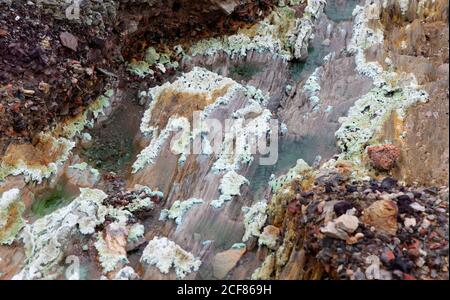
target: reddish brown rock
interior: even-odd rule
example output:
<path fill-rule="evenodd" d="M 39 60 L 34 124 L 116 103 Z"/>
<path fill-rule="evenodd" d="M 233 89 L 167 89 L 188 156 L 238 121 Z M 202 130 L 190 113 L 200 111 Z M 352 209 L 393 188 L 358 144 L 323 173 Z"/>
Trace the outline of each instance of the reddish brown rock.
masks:
<path fill-rule="evenodd" d="M 378 169 L 388 171 L 392 169 L 395 165 L 400 155 L 400 149 L 394 145 L 390 144 L 386 144 L 384 145 L 380 145 L 367 147 L 367 152 L 373 166 Z"/>
<path fill-rule="evenodd" d="M 376 230 L 391 235 L 395 235 L 397 231 L 397 219 L 398 209 L 396 203 L 392 201 L 388 200 L 380 200 L 375 202 L 370 206 L 364 210 L 361 220 L 367 225 L 375 227 Z"/>

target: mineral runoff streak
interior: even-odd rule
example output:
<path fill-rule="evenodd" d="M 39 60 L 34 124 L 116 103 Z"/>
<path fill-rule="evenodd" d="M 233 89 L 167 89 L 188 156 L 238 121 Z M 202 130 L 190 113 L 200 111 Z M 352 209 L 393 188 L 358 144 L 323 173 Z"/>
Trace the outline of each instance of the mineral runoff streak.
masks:
<path fill-rule="evenodd" d="M 195 295 L 202 296 L 207 298 L 211 295 L 271 295 L 272 291 L 270 284 L 221 284 L 220 289 L 206 286 L 189 286 L 188 284 L 184 284 L 177 288 L 177 295 Z"/>

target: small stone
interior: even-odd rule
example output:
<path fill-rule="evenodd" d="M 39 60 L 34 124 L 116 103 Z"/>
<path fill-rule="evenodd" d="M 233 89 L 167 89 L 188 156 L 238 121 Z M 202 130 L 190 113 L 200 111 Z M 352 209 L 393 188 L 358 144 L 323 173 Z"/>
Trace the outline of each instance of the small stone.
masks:
<path fill-rule="evenodd" d="M 352 193 L 357 192 L 357 187 L 355 186 L 350 185 L 346 185 L 346 189 L 347 193 Z"/>
<path fill-rule="evenodd" d="M 356 272 L 355 272 L 351 278 L 353 280 L 366 280 L 366 276 L 365 275 L 361 270 L 359 267 Z"/>
<path fill-rule="evenodd" d="M 431 221 L 434 221 L 436 218 L 436 216 L 432 214 L 430 216 L 429 214 L 426 218 Z"/>
<path fill-rule="evenodd" d="M 38 86 L 38 89 L 44 93 L 44 94 L 48 94 L 50 90 L 50 86 L 49 84 L 42 81 L 41 81 Z"/>
<path fill-rule="evenodd" d="M 415 264 L 419 267 L 423 267 L 425 264 L 425 260 L 421 257 L 419 257 L 415 262 Z"/>
<path fill-rule="evenodd" d="M 381 188 L 383 188 L 385 190 L 390 190 L 396 186 L 397 184 L 397 180 L 391 177 L 387 177 L 383 179 L 381 183 Z"/>
<path fill-rule="evenodd" d="M 94 72 L 94 69 L 92 68 L 86 68 L 85 71 L 88 76 L 92 76 Z"/>
<path fill-rule="evenodd" d="M 358 218 L 354 216 L 348 215 L 344 214 L 346 215 L 342 215 L 334 221 L 336 225 L 336 227 L 345 231 L 348 233 L 352 233 L 358 228 L 359 222 Z"/>
<path fill-rule="evenodd" d="M 417 279 L 413 276 L 409 274 L 405 273 L 404 272 L 404 276 L 403 279 L 406 280 L 415 280 Z"/>
<path fill-rule="evenodd" d="M 346 270 L 346 274 L 350 279 L 352 277 L 354 273 L 352 269 L 348 269 Z"/>
<path fill-rule="evenodd" d="M 381 260 L 385 265 L 389 265 L 395 259 L 395 255 L 390 249 L 386 249 L 382 254 L 380 258 L 381 258 Z"/>
<path fill-rule="evenodd" d="M 334 211 L 338 217 L 344 214 L 350 209 L 353 207 L 351 203 L 348 201 L 340 201 L 334 205 Z"/>
<path fill-rule="evenodd" d="M 380 170 L 388 171 L 392 169 L 395 165 L 400 155 L 400 149 L 394 145 L 390 144 L 385 144 L 383 145 L 371 146 L 367 147 L 367 152 L 369 157 L 374 167 Z"/>
<path fill-rule="evenodd" d="M 431 224 L 429 220 L 425 218 L 425 220 L 424 218 L 420 227 L 420 228 L 425 230 L 429 228 Z"/>
<path fill-rule="evenodd" d="M 414 210 L 418 211 L 423 212 L 425 211 L 425 207 L 416 202 L 415 202 L 411 204 L 410 203 L 410 208 L 411 206 Z"/>
<path fill-rule="evenodd" d="M 353 245 L 357 243 L 358 243 L 358 241 L 356 237 L 354 236 L 349 237 L 346 241 L 346 244 L 349 245 Z"/>
<path fill-rule="evenodd" d="M 356 233 L 355 238 L 356 236 L 357 240 L 360 240 L 364 238 L 365 237 L 363 233 Z"/>
<path fill-rule="evenodd" d="M 21 91 L 26 95 L 34 95 L 35 93 L 35 91 L 34 90 L 24 89 Z"/>
<path fill-rule="evenodd" d="M 407 273 L 411 271 L 411 266 L 408 262 L 408 261 L 401 257 L 397 256 L 394 261 L 391 262 L 391 268 L 402 271 Z"/>
<path fill-rule="evenodd" d="M 368 264 L 370 266 L 366 268 L 365 274 L 368 280 L 376 279 L 379 280 L 380 278 L 380 259 L 375 255 L 371 255 L 366 258 L 366 264 Z"/>
<path fill-rule="evenodd" d="M 413 210 L 411 206 L 412 201 L 410 197 L 406 195 L 401 195 L 397 197 L 397 203 L 400 215 L 401 214 L 405 213 L 408 214 L 412 214 L 413 212 Z"/>
<path fill-rule="evenodd" d="M 380 272 L 380 280 L 392 280 L 392 276 L 393 277 L 391 272 L 386 270 L 381 269 Z"/>
<path fill-rule="evenodd" d="M 62 45 L 74 51 L 77 51 L 78 43 L 78 39 L 72 34 L 68 32 L 64 32 L 60 33 L 60 38 Z"/>
<path fill-rule="evenodd" d="M 401 280 L 403 279 L 404 275 L 402 271 L 398 270 L 393 270 L 395 271 L 392 271 L 393 276 L 394 274 L 394 278 Z"/>
<path fill-rule="evenodd" d="M 335 223 L 333 221 L 329 221 L 326 226 L 321 228 L 321 232 L 330 237 L 345 240 L 347 240 L 349 237 L 348 233 L 341 229 L 337 228 L 336 227 Z"/>
<path fill-rule="evenodd" d="M 416 225 L 416 219 L 414 218 L 405 218 L 404 222 L 404 226 L 407 228 L 411 227 L 415 227 Z"/>

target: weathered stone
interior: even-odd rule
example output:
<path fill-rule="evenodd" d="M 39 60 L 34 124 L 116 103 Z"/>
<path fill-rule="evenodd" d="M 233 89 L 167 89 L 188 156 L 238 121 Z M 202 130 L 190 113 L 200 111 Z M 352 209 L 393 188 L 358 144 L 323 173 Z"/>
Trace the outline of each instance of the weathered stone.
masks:
<path fill-rule="evenodd" d="M 68 32 L 64 32 L 60 33 L 60 38 L 62 45 L 74 51 L 77 51 L 78 43 L 78 39 L 72 34 Z"/>
<path fill-rule="evenodd" d="M 332 221 L 331 221 L 324 227 L 323 227 L 320 229 L 322 233 L 323 233 L 327 236 L 339 239 L 346 240 L 350 237 L 349 236 L 348 233 L 343 230 L 344 229 L 337 228 L 335 223 Z"/>
<path fill-rule="evenodd" d="M 19 189 L 11 189 L 1 194 L 0 199 L 0 244 L 11 244 L 14 240 L 19 232 L 25 224 L 24 220 L 22 218 L 22 214 L 25 209 L 25 207 L 20 198 L 20 193 Z"/>
<path fill-rule="evenodd" d="M 405 218 L 404 222 L 404 226 L 407 228 L 411 227 L 415 227 L 416 225 L 416 219 L 414 218 Z"/>
<path fill-rule="evenodd" d="M 368 280 L 376 279 L 380 279 L 380 259 L 375 255 L 371 255 L 366 258 L 366 262 L 369 266 L 366 269 L 365 274 Z"/>
<path fill-rule="evenodd" d="M 344 214 L 350 209 L 353 207 L 351 203 L 348 201 L 340 201 L 334 205 L 334 210 L 337 216 L 340 216 Z"/>
<path fill-rule="evenodd" d="M 423 212 L 425 211 L 425 207 L 416 202 L 415 202 L 411 204 L 410 203 L 410 207 L 411 207 L 416 211 Z"/>
<path fill-rule="evenodd" d="M 336 227 L 345 231 L 348 233 L 352 233 L 358 228 L 359 222 L 358 218 L 354 216 L 344 214 L 335 220 Z"/>
<path fill-rule="evenodd" d="M 388 144 L 380 145 L 367 147 L 367 152 L 372 164 L 376 168 L 381 170 L 388 171 L 392 169 L 395 165 L 400 155 L 400 150 L 394 145 Z"/>
<path fill-rule="evenodd" d="M 395 235 L 397 230 L 397 219 L 398 209 L 396 203 L 392 201 L 388 200 L 380 200 L 375 202 L 369 207 L 363 211 L 363 215 L 361 219 L 364 223 L 375 227 L 375 229 L 381 232 L 386 234 Z"/>

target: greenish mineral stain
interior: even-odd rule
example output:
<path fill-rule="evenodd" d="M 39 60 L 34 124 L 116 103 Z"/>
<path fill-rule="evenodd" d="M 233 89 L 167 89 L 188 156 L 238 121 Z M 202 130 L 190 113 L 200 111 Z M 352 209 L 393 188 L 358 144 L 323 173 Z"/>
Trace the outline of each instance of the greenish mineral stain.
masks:
<path fill-rule="evenodd" d="M 122 136 L 118 133 L 113 133 L 103 141 L 94 140 L 94 144 L 83 152 L 84 156 L 87 158 L 89 163 L 100 170 L 116 172 L 120 171 L 131 160 L 134 147 L 132 146 L 133 140 L 131 137 L 126 137 Z"/>
<path fill-rule="evenodd" d="M 47 215 L 58 209 L 67 205 L 76 198 L 76 194 L 72 193 L 67 190 L 65 184 L 59 183 L 55 188 L 45 192 L 41 195 L 38 195 L 32 205 L 31 210 L 34 215 L 40 217 Z"/>
<path fill-rule="evenodd" d="M 324 11 L 328 18 L 335 22 L 339 22 L 351 20 L 352 18 L 352 13 L 358 1 L 354 0 L 349 0 L 341 1 L 335 0 L 333 1 L 328 1 Z M 338 2 L 342 2 L 339 5 Z"/>
<path fill-rule="evenodd" d="M 81 149 L 81 154 L 90 165 L 95 168 L 102 171 L 119 173 L 124 172 L 126 173 L 131 166 L 139 150 L 134 146 L 134 138 L 138 132 L 143 108 L 136 103 L 131 99 L 127 99 L 122 106 L 117 109 L 108 119 L 89 132 L 92 137 L 92 145 L 85 149 Z"/>
<path fill-rule="evenodd" d="M 315 69 L 323 64 L 323 60 L 325 56 L 329 53 L 329 50 L 325 47 L 319 44 L 316 44 L 309 48 L 308 52 L 308 56 L 306 61 L 293 61 L 290 66 L 290 70 L 291 80 L 295 81 L 299 81 L 304 79 L 312 73 Z"/>
<path fill-rule="evenodd" d="M 257 74 L 263 70 L 263 66 L 259 65 L 261 64 L 244 62 L 240 64 L 231 66 L 230 69 L 230 77 L 236 80 L 243 80 L 247 81 L 251 79 L 253 76 Z"/>
<path fill-rule="evenodd" d="M 320 142 L 315 136 L 305 136 L 304 138 L 298 139 L 281 140 L 279 145 L 277 162 L 273 165 L 258 165 L 252 176 L 249 179 L 251 183 L 250 186 L 252 192 L 255 197 L 259 197 L 258 193 L 262 187 L 266 187 L 272 174 L 278 176 L 287 172 L 291 168 L 295 166 L 297 160 L 300 158 L 304 159 L 311 166 L 319 152 L 317 148 L 320 148 Z"/>

